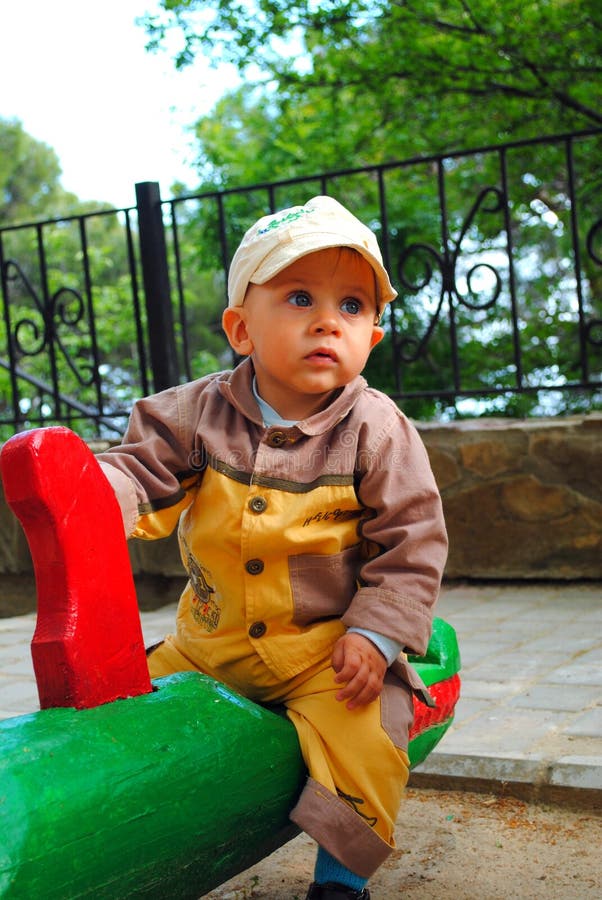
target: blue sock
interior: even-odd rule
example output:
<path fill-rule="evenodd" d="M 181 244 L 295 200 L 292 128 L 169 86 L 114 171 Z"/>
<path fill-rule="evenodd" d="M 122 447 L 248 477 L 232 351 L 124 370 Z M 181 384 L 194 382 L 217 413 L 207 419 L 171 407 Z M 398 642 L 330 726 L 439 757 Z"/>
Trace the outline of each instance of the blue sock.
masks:
<path fill-rule="evenodd" d="M 327 882 L 334 882 L 358 891 L 362 890 L 367 883 L 367 879 L 361 877 L 352 872 L 348 869 L 321 847 L 319 847 L 315 866 L 314 879 L 318 884 L 323 884 Z"/>

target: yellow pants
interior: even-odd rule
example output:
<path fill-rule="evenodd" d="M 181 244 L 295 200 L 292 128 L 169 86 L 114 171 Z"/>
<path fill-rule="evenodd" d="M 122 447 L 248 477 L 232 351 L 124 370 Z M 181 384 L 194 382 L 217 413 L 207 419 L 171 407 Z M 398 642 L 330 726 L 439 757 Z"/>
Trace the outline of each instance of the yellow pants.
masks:
<path fill-rule="evenodd" d="M 369 878 L 394 848 L 395 821 L 409 773 L 407 750 L 408 734 L 413 714 L 411 690 L 396 677 L 388 673 L 381 696 L 370 704 L 351 710 L 334 698 L 338 690 L 329 658 L 289 681 L 279 682 L 257 654 L 221 667 L 216 671 L 195 664 L 178 650 L 174 637 L 170 636 L 149 654 L 149 670 L 152 678 L 186 670 L 195 670 L 216 678 L 253 701 L 265 704 L 283 704 L 297 731 L 301 749 L 310 778 L 290 818 L 341 862 L 359 875 Z"/>

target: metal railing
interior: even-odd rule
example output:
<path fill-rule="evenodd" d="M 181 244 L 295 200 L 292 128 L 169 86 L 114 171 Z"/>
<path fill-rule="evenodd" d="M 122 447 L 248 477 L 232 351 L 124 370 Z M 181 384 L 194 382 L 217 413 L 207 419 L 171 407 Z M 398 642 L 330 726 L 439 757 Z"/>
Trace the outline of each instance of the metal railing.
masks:
<path fill-rule="evenodd" d="M 2 337 L 0 345 L 0 424 L 3 438 L 12 431 L 47 424 L 64 423 L 88 436 L 99 435 L 120 435 L 134 395 L 150 390 L 144 312 L 139 285 L 139 266 L 136 256 L 135 209 L 123 209 L 43 221 L 0 229 L 0 266 L 2 297 Z M 105 351 L 109 335 L 115 359 L 111 360 Z M 120 339 L 115 339 L 115 323 L 121 320 Z"/>
<path fill-rule="evenodd" d="M 602 225 L 599 166 L 602 132 L 598 130 L 457 152 L 164 200 L 153 182 L 136 185 L 137 206 L 0 229 L 0 262 L 4 329 L 0 339 L 0 426 L 15 429 L 62 421 L 87 437 L 119 435 L 134 398 L 233 362 L 220 328 L 228 263 L 246 228 L 259 216 L 324 193 L 335 195 L 374 229 L 399 296 L 385 314 L 386 338 L 369 360 L 368 378 L 416 416 L 447 418 L 468 414 L 555 413 L 590 408 L 602 402 Z"/>

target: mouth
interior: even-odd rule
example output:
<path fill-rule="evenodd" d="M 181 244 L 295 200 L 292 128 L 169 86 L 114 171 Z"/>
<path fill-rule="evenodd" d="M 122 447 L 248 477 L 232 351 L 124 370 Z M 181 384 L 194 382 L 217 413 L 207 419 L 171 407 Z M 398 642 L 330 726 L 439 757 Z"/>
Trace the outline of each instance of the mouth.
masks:
<path fill-rule="evenodd" d="M 322 347 L 314 350 L 305 357 L 308 360 L 316 362 L 326 362 L 324 363 L 332 362 L 336 363 L 338 360 L 337 354 L 331 349 Z"/>

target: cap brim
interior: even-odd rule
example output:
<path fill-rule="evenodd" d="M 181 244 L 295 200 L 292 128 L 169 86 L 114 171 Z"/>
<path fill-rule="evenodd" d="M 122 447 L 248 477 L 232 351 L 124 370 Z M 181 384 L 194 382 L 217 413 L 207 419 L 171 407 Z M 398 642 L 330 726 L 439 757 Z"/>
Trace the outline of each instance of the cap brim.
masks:
<path fill-rule="evenodd" d="M 381 262 L 364 246 L 352 240 L 345 240 L 344 235 L 325 232 L 317 233 L 312 233 L 295 237 L 294 244 L 289 245 L 291 250 L 294 246 L 294 252 L 286 253 L 282 245 L 275 248 L 269 253 L 253 273 L 249 283 L 262 285 L 299 259 L 312 253 L 322 250 L 340 247 L 346 247 L 357 251 L 369 264 L 375 272 L 377 285 L 377 299 L 380 304 L 385 304 L 397 297 L 397 292 L 392 286 L 387 272 Z"/>

